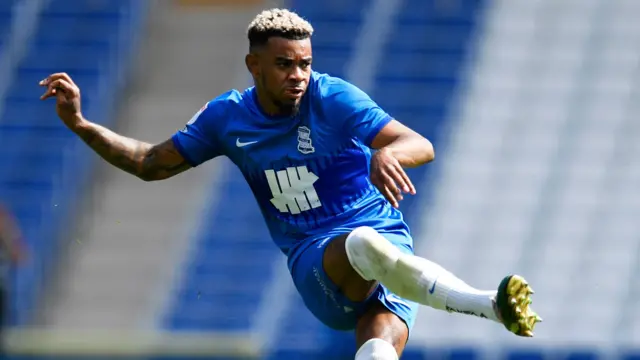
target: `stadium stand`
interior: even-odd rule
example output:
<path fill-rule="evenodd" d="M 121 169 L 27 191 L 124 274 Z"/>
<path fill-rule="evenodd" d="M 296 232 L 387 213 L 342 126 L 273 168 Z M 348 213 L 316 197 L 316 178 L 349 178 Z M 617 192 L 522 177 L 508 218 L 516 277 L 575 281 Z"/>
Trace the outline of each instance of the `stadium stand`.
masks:
<path fill-rule="evenodd" d="M 62 235 L 74 205 L 91 173 L 91 164 L 87 152 L 75 152 L 79 142 L 57 119 L 52 103 L 41 103 L 38 99 L 42 92 L 37 83 L 53 71 L 67 71 L 83 90 L 83 105 L 86 113 L 98 122 L 108 125 L 111 120 L 116 91 L 125 83 L 127 59 L 136 40 L 137 26 L 142 19 L 144 3 L 133 1 L 77 1 L 52 0 L 44 5 L 44 9 L 38 13 L 37 29 L 25 45 L 25 54 L 16 64 L 0 118 L 0 154 L 3 166 L 0 170 L 0 197 L 17 216 L 31 252 L 29 264 L 17 270 L 14 287 L 14 324 L 25 324 L 29 322 L 56 258 L 57 251 L 63 244 Z M 11 1 L 3 1 L 0 9 L 1 27 L 12 23 Z"/>
<path fill-rule="evenodd" d="M 416 240 L 417 253 L 435 260 L 478 287 L 492 287 L 506 271 L 520 271 L 536 285 L 535 304 L 545 319 L 535 339 L 524 342 L 487 321 L 423 309 L 403 359 L 597 360 L 602 359 L 638 360 L 640 332 L 638 272 L 638 170 L 637 84 L 640 31 L 637 20 L 640 4 L 633 0 L 514 1 L 508 0 L 398 0 L 399 12 L 394 15 L 371 81 L 370 94 L 382 107 L 435 142 L 437 162 L 427 167 L 410 171 L 420 195 L 402 203 Z M 86 113 L 97 122 L 110 125 L 117 91 L 127 81 L 128 57 L 137 46 L 134 35 L 144 18 L 143 0 L 50 0 L 38 14 L 38 29 L 25 45 L 26 53 L 17 63 L 0 62 L 0 66 L 12 66 L 11 90 L 0 103 L 0 200 L 8 203 L 25 229 L 33 260 L 15 275 L 14 324 L 28 325 L 59 250 L 64 244 L 64 228 L 93 170 L 88 151 L 75 151 L 80 143 L 55 118 L 52 105 L 39 103 L 37 81 L 52 71 L 69 71 L 83 88 Z M 218 195 L 202 215 L 200 228 L 167 314 L 163 317 L 162 330 L 179 333 L 220 334 L 260 335 L 271 338 L 270 359 L 351 359 L 354 349 L 352 336 L 326 329 L 307 312 L 287 277 L 280 278 L 284 260 L 270 241 L 258 208 L 240 172 L 226 160 L 215 183 Z M 376 0 L 293 0 L 288 4 L 315 24 L 314 68 L 348 79 L 348 65 L 355 53 L 361 27 Z M 0 55 L 6 54 L 13 15 L 20 0 L 0 0 Z M 267 333 L 260 327 L 268 310 L 278 322 Z M 273 285 L 284 290 L 276 300 L 288 306 L 271 310 Z M 129 346 L 134 354 L 147 345 Z"/>
<path fill-rule="evenodd" d="M 252 320 L 260 302 L 262 293 L 269 282 L 271 274 L 271 266 L 277 253 L 269 240 L 267 231 L 258 208 L 248 187 L 244 182 L 241 173 L 229 165 L 222 176 L 221 192 L 218 198 L 203 215 L 203 221 L 207 222 L 207 226 L 202 226 L 192 257 L 188 262 L 186 274 L 177 291 L 177 300 L 166 322 L 167 327 L 178 330 L 229 331 L 249 332 L 253 326 Z M 224 204 L 234 203 L 232 212 Z"/>

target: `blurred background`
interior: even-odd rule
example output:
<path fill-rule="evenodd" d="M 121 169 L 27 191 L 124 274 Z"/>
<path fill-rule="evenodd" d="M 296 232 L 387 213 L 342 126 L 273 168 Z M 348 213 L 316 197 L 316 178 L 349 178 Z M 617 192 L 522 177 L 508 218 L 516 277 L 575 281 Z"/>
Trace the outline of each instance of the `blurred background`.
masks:
<path fill-rule="evenodd" d="M 7 355 L 19 359 L 141 358 L 148 359 L 353 359 L 353 334 L 326 330 L 304 307 L 289 278 L 285 261 L 269 238 L 257 206 L 242 176 L 227 159 L 218 159 L 167 181 L 147 184 L 104 163 L 58 121 L 52 101 L 40 102 L 37 82 L 52 72 L 67 71 L 82 88 L 85 116 L 120 133 L 151 142 L 163 141 L 184 125 L 205 102 L 230 88 L 242 89 L 252 85 L 242 59 L 249 47 L 244 33 L 250 20 L 262 9 L 280 5 L 295 10 L 314 24 L 314 69 L 348 79 L 369 93 L 384 109 L 434 142 L 437 155 L 435 163 L 410 172 L 419 194 L 402 203 L 414 236 L 417 254 L 437 262 L 478 288 L 495 289 L 503 276 L 513 272 L 524 275 L 536 291 L 533 305 L 546 321 L 538 325 L 535 339 L 518 339 L 498 325 L 484 320 L 422 308 L 403 359 L 459 359 L 561 360 L 640 359 L 640 102 L 640 0 L 286 0 L 0 0 L 0 202 L 6 210 L 4 237 L 18 240 L 2 250 L 0 294 L 6 294 L 4 345 Z"/>

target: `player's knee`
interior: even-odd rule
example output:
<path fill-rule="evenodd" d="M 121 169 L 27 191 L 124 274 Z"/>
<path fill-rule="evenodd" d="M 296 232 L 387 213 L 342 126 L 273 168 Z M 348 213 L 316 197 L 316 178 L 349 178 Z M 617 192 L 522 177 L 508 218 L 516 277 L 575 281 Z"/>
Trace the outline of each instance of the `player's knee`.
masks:
<path fill-rule="evenodd" d="M 349 261 L 356 272 L 362 277 L 367 280 L 380 280 L 379 278 L 385 270 L 394 265 L 397 260 L 399 252 L 393 245 L 373 228 L 367 226 L 363 226 L 357 228 L 350 233 L 345 242 L 345 248 Z"/>
<path fill-rule="evenodd" d="M 394 347 L 392 344 L 382 339 L 377 338 L 373 338 L 364 343 L 358 350 L 355 357 L 355 360 L 398 360 L 398 356 Z"/>
<path fill-rule="evenodd" d="M 373 228 L 368 226 L 362 226 L 353 230 L 347 237 L 345 245 L 349 251 L 350 248 L 358 252 L 362 250 L 368 251 L 368 250 L 373 248 L 372 243 L 376 237 L 381 235 Z"/>

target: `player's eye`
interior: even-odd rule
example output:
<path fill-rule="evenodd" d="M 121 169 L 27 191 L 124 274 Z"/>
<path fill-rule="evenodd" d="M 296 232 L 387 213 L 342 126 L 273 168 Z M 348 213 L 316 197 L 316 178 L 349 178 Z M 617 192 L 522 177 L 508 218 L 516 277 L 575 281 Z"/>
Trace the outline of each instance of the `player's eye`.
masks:
<path fill-rule="evenodd" d="M 300 63 L 300 67 L 303 69 L 306 69 L 310 67 L 311 63 L 312 62 L 307 61 Z"/>

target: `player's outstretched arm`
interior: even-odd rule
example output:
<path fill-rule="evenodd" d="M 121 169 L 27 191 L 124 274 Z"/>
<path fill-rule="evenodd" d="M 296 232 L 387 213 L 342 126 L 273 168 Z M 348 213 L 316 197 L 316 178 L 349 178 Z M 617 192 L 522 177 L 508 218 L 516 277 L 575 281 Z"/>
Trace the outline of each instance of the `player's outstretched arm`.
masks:
<path fill-rule="evenodd" d="M 191 167 L 175 148 L 171 139 L 159 144 L 155 145 L 122 136 L 104 127 L 86 120 L 82 115 L 80 90 L 68 75 L 64 73 L 56 73 L 41 81 L 39 85 L 47 88 L 40 100 L 56 97 L 56 111 L 61 120 L 88 145 L 105 160 L 115 166 L 146 181 L 151 181 L 165 179 L 183 172 Z"/>

